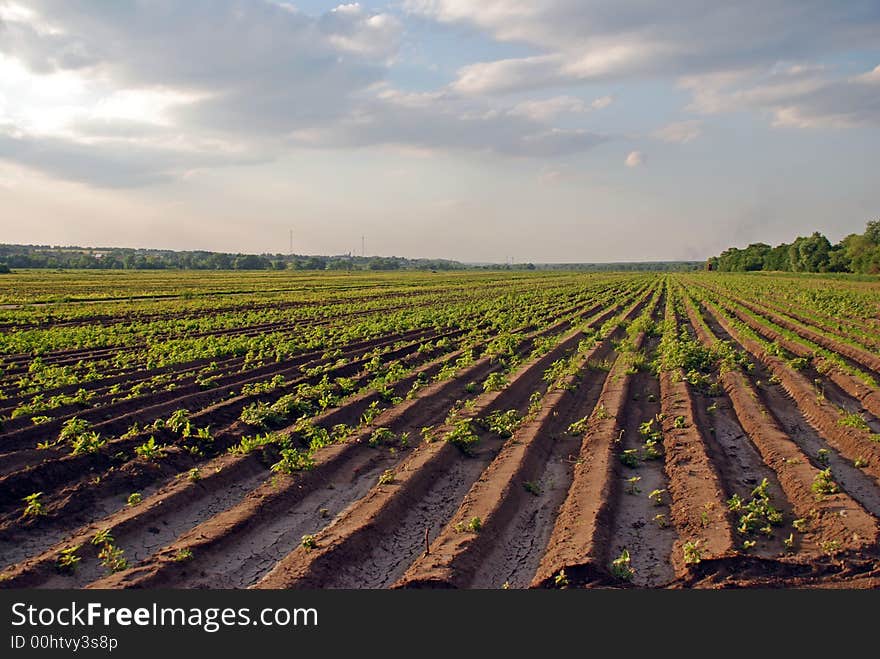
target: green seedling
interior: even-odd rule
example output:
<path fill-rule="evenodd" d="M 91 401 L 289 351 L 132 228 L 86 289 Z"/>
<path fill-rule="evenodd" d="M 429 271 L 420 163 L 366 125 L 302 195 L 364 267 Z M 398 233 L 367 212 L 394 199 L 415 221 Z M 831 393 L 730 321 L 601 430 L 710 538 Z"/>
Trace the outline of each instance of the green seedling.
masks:
<path fill-rule="evenodd" d="M 663 505 L 663 498 L 666 491 L 665 489 L 655 489 L 650 492 L 648 496 L 654 504 L 655 506 L 659 506 Z"/>
<path fill-rule="evenodd" d="M 624 548 L 619 556 L 611 562 L 611 568 L 612 575 L 621 580 L 629 581 L 633 578 L 635 573 L 631 566 L 631 558 L 628 550 Z"/>
<path fill-rule="evenodd" d="M 26 496 L 22 500 L 26 503 L 22 516 L 29 518 L 35 518 L 46 515 L 45 507 L 39 499 L 43 496 L 43 492 L 37 492 Z"/>
<path fill-rule="evenodd" d="M 67 573 L 73 572 L 81 559 L 76 553 L 80 549 L 80 545 L 60 550 L 56 565 L 57 568 L 60 572 Z"/>
<path fill-rule="evenodd" d="M 641 480 L 641 476 L 633 476 L 633 477 L 626 479 L 627 484 L 626 493 L 631 495 L 635 495 L 642 491 L 638 488 L 637 483 Z"/>

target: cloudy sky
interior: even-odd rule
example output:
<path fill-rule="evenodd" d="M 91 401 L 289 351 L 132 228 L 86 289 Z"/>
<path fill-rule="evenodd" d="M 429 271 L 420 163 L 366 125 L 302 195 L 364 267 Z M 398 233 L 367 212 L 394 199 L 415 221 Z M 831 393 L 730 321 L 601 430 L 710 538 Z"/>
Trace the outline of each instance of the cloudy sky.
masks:
<path fill-rule="evenodd" d="M 635 0 L 409 0 L 338 5 L 307 0 L 0 0 L 0 242 L 150 247 L 286 253 L 292 227 L 296 253 L 359 253 L 364 234 L 367 253 L 480 261 L 608 261 L 704 258 L 730 245 L 782 241 L 820 229 L 835 241 L 880 215 L 880 4 L 875 0 L 761 0 L 734 2 Z"/>

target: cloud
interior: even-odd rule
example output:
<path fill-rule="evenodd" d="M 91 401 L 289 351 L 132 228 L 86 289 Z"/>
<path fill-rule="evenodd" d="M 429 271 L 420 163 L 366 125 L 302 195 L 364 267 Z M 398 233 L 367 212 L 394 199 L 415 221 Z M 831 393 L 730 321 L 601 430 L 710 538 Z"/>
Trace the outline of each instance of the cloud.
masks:
<path fill-rule="evenodd" d="M 519 157 L 555 157 L 586 151 L 607 140 L 608 136 L 581 129 L 561 129 L 549 127 L 528 117 L 494 110 L 482 105 L 475 106 L 456 98 L 438 97 L 429 106 L 415 101 L 410 94 L 395 94 L 386 87 L 380 94 L 372 98 L 363 99 L 351 116 L 338 121 L 330 121 L 290 136 L 293 141 L 304 146 L 334 148 L 364 147 L 374 145 L 393 145 L 424 150 L 442 150 L 458 152 L 479 152 Z"/>
<path fill-rule="evenodd" d="M 508 110 L 509 115 L 525 117 L 538 122 L 546 122 L 554 119 L 562 115 L 582 114 L 595 110 L 603 109 L 609 106 L 613 101 L 612 97 L 606 96 L 596 99 L 590 103 L 586 103 L 583 99 L 571 96 L 562 95 L 543 99 L 531 99 L 518 103 Z"/>
<path fill-rule="evenodd" d="M 136 187 L 166 182 L 203 167 L 220 167 L 259 162 L 254 154 L 235 154 L 205 151 L 188 153 L 184 159 L 180 150 L 149 144 L 134 144 L 128 141 L 108 141 L 97 144 L 82 143 L 61 138 L 45 137 L 35 138 L 0 126 L 0 157 L 42 172 L 68 180 L 88 183 L 107 188 Z"/>
<path fill-rule="evenodd" d="M 880 125 L 880 66 L 862 74 L 841 78 L 829 78 L 821 68 L 794 66 L 763 74 L 754 71 L 722 76 L 699 76 L 684 78 L 679 84 L 693 94 L 690 109 L 707 115 L 740 110 L 752 110 L 768 114 L 775 126 L 805 128 L 839 128 L 874 125 Z"/>
<path fill-rule="evenodd" d="M 687 120 L 689 121 L 674 122 L 666 125 L 653 133 L 655 138 L 665 142 L 674 143 L 687 143 L 694 140 L 700 136 L 702 132 L 702 121 L 698 120 Z"/>
<path fill-rule="evenodd" d="M 554 185 L 566 181 L 571 177 L 563 170 L 553 168 L 555 169 L 543 169 L 538 176 L 538 181 L 543 184 L 550 185 Z"/>
<path fill-rule="evenodd" d="M 591 104 L 592 109 L 603 109 L 611 105 L 614 100 L 612 96 L 604 96 L 594 100 Z"/>
<path fill-rule="evenodd" d="M 631 151 L 627 156 L 625 160 L 625 165 L 630 168 L 638 167 L 644 164 L 645 159 L 644 154 L 640 151 Z"/>
<path fill-rule="evenodd" d="M 509 110 L 509 115 L 526 117 L 535 121 L 546 121 L 563 114 L 574 114 L 588 112 L 590 107 L 581 99 L 570 96 L 557 96 L 551 98 L 536 100 L 530 100 L 519 103 Z"/>
<path fill-rule="evenodd" d="M 670 77 L 733 70 L 754 66 L 770 66 L 782 59 L 795 58 L 806 59 L 825 54 L 876 46 L 880 7 L 874 0 L 853 0 L 843 12 L 838 5 L 817 0 L 778 0 L 771 3 L 755 0 L 718 7 L 695 0 L 686 0 L 670 6 L 665 3 L 624 0 L 612 3 L 601 0 L 534 0 L 525 4 L 491 0 L 479 3 L 462 0 L 408 0 L 403 4 L 407 11 L 446 24 L 481 29 L 498 41 L 526 44 L 536 48 L 538 55 L 469 64 L 461 68 L 454 88 L 467 93 L 499 93 L 605 79 Z"/>
<path fill-rule="evenodd" d="M 33 80 L 64 76 L 77 80 L 78 92 L 68 104 L 61 93 L 31 100 L 36 104 L 52 107 L 53 114 L 37 126 L 20 112 L 5 115 L 0 101 L 0 121 L 15 123 L 16 138 L 8 130 L 0 146 L 0 158 L 46 171 L 58 177 L 104 186 L 141 185 L 169 180 L 193 168 L 210 166 L 229 153 L 235 162 L 262 162 L 292 149 L 386 146 L 423 153 L 435 150 L 477 152 L 516 157 L 549 158 L 588 150 L 608 138 L 583 128 L 556 129 L 551 121 L 562 114 L 580 114 L 608 104 L 601 98 L 594 107 L 571 96 L 529 101 L 505 108 L 463 95 L 453 88 L 422 92 L 400 90 L 387 83 L 388 68 L 400 49 L 404 27 L 398 17 L 347 3 L 318 16 L 306 15 L 290 5 L 270 0 L 156 3 L 121 0 L 102 6 L 86 0 L 33 0 L 25 13 L 6 11 L 0 19 L 0 58 L 19 63 Z M 133 161 L 129 167 L 118 165 L 128 147 Z M 75 153 L 89 160 L 86 167 L 77 167 Z M 100 172 L 102 165 L 115 171 Z"/>

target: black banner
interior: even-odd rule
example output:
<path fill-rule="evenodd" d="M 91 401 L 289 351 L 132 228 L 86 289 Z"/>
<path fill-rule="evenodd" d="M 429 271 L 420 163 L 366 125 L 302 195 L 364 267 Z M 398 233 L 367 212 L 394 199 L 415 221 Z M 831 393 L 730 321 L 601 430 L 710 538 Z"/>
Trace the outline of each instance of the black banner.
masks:
<path fill-rule="evenodd" d="M 519 648 L 538 641 L 551 646 L 578 638 L 585 649 L 592 638 L 617 638 L 629 650 L 639 644 L 655 648 L 683 634 L 750 634 L 749 630 L 772 630 L 770 641 L 789 649 L 816 639 L 806 617 L 789 627 L 785 618 L 821 615 L 821 627 L 842 641 L 841 631 L 850 630 L 852 640 L 871 628 L 869 620 L 877 596 L 872 592 L 744 591 L 711 592 L 683 591 L 678 592 L 589 590 L 553 591 L 216 591 L 198 590 L 84 591 L 0 590 L 3 626 L 2 657 L 52 654 L 125 657 L 160 652 L 182 653 L 181 648 L 197 647 L 199 652 L 262 653 L 289 647 L 297 652 L 351 648 L 378 652 L 403 649 L 407 644 L 418 654 L 442 648 Z"/>

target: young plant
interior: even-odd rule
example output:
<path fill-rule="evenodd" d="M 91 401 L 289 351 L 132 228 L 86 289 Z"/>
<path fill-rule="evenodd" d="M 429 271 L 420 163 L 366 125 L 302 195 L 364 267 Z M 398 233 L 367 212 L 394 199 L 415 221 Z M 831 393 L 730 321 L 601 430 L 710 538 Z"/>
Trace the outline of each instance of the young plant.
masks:
<path fill-rule="evenodd" d="M 151 435 L 148 441 L 135 448 L 135 453 L 141 458 L 147 461 L 151 461 L 164 458 L 165 456 L 165 446 L 157 444 L 154 436 Z"/>
<path fill-rule="evenodd" d="M 306 452 L 293 448 L 289 448 L 280 450 L 281 460 L 272 465 L 271 470 L 276 473 L 291 474 L 299 471 L 311 469 L 314 465 L 310 455 Z"/>
<path fill-rule="evenodd" d="M 22 500 L 26 503 L 22 516 L 29 518 L 35 518 L 46 515 L 45 507 L 39 500 L 42 496 L 44 492 L 37 492 L 26 496 Z"/>
<path fill-rule="evenodd" d="M 683 548 L 683 555 L 685 564 L 689 565 L 698 564 L 702 561 L 702 550 L 700 547 L 700 540 L 690 541 L 684 543 Z"/>
<path fill-rule="evenodd" d="M 516 410 L 511 409 L 503 412 L 499 411 L 493 412 L 477 422 L 485 428 L 503 438 L 511 437 L 523 420 Z"/>
<path fill-rule="evenodd" d="M 583 435 L 586 431 L 589 419 L 589 416 L 586 416 L 581 419 L 569 425 L 567 429 L 567 433 L 571 435 L 578 436 Z"/>
<path fill-rule="evenodd" d="M 91 544 L 96 546 L 101 545 L 114 543 L 114 538 L 110 533 L 109 529 L 102 529 L 95 533 L 91 540 Z"/>
<path fill-rule="evenodd" d="M 70 573 L 74 571 L 81 558 L 75 554 L 80 549 L 80 545 L 60 550 L 56 565 L 58 570 L 63 573 Z"/>
<path fill-rule="evenodd" d="M 173 558 L 173 562 L 183 562 L 191 560 L 194 556 L 193 551 L 189 548 L 180 548 L 175 554 Z"/>
<path fill-rule="evenodd" d="M 641 480 L 641 476 L 633 476 L 633 477 L 626 479 L 627 484 L 626 493 L 631 495 L 635 495 L 642 491 L 638 488 L 637 483 Z"/>
<path fill-rule="evenodd" d="M 535 496 L 539 496 L 541 494 L 541 490 L 540 486 L 537 482 L 533 481 L 526 481 L 524 484 L 524 489 L 529 493 Z"/>
<path fill-rule="evenodd" d="M 137 505 L 142 502 L 143 498 L 142 494 L 138 492 L 132 492 L 128 497 L 126 503 L 129 506 L 133 506 Z"/>
<path fill-rule="evenodd" d="M 633 468 L 637 468 L 640 463 L 637 449 L 625 449 L 620 455 L 620 459 L 621 463 L 628 467 Z"/>
<path fill-rule="evenodd" d="M 482 529 L 482 518 L 474 516 L 467 523 L 463 522 L 458 522 L 455 527 L 455 530 L 460 533 L 467 531 L 474 533 L 479 533 Z"/>
<path fill-rule="evenodd" d="M 619 579 L 626 581 L 631 581 L 635 574 L 633 569 L 631 566 L 631 558 L 628 550 L 624 548 L 619 556 L 611 562 L 611 568 L 612 575 Z"/>
<path fill-rule="evenodd" d="M 554 578 L 554 584 L 558 589 L 564 589 L 568 587 L 569 581 L 566 574 L 563 568 Z"/>
<path fill-rule="evenodd" d="M 109 543 L 103 545 L 98 555 L 101 565 L 109 569 L 113 573 L 128 569 L 128 562 L 124 555 L 124 550 Z"/>
<path fill-rule="evenodd" d="M 812 490 L 818 501 L 822 499 L 826 496 L 833 495 L 839 491 L 838 485 L 833 481 L 830 468 L 827 468 L 817 473 L 811 486 Z"/>
<path fill-rule="evenodd" d="M 471 454 L 472 446 L 478 442 L 479 438 L 473 430 L 470 419 L 464 418 L 456 421 L 452 430 L 446 434 L 445 441 L 454 445 L 466 454 Z"/>
<path fill-rule="evenodd" d="M 663 497 L 667 490 L 664 489 L 655 489 L 650 492 L 648 496 L 654 504 L 655 506 L 659 506 L 663 505 Z"/>
<path fill-rule="evenodd" d="M 373 431 L 368 441 L 368 445 L 372 447 L 377 447 L 383 444 L 391 444 L 395 442 L 397 438 L 393 431 L 385 427 L 380 427 Z"/>

